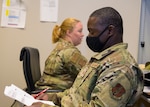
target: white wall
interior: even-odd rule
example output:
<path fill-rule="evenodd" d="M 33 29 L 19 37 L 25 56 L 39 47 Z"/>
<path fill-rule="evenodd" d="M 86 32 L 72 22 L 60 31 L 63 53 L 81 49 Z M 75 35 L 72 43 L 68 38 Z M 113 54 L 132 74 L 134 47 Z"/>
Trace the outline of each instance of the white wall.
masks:
<path fill-rule="evenodd" d="M 3 92 L 6 85 L 10 85 L 12 83 L 20 87 L 20 88 L 24 88 L 26 84 L 25 83 L 22 68 L 22 64 L 19 60 L 20 52 L 21 48 L 25 46 L 29 46 L 34 47 L 39 49 L 41 58 L 41 70 L 43 70 L 44 66 L 44 62 L 47 57 L 52 49 L 54 48 L 54 46 L 51 42 L 51 34 L 53 27 L 56 23 L 41 23 L 39 20 L 39 1 L 41 0 L 24 0 L 27 7 L 27 16 L 26 25 L 25 29 L 4 28 L 0 27 L 0 73 L 1 71 L 0 80 L 0 100 L 1 98 L 0 105 L 2 107 L 9 107 L 13 100 L 9 98 L 4 96 Z M 87 20 L 89 15 L 96 9 L 106 6 L 111 6 L 118 10 L 122 16 L 123 17 L 124 25 L 124 42 L 127 42 L 129 45 L 129 50 L 137 60 L 138 44 L 139 30 L 140 12 L 141 0 L 59 0 L 59 8 L 58 25 L 62 22 L 64 18 L 70 17 L 74 17 L 79 19 L 83 22 L 84 28 L 84 32 L 85 36 L 88 34 L 86 26 Z M 82 53 L 89 59 L 93 54 L 87 47 L 84 39 L 82 45 L 78 46 Z M 0 5 L 0 15 L 1 13 L 2 6 Z M 0 0 L 0 4 L 1 4 L 2 4 L 2 0 Z"/>

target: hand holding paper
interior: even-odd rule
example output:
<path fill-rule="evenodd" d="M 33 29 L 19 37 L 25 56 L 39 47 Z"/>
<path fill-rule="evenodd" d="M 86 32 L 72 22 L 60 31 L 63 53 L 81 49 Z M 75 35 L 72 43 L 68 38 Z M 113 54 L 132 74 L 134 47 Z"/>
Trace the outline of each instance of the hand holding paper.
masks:
<path fill-rule="evenodd" d="M 41 102 L 52 106 L 56 105 L 51 101 L 47 101 L 34 99 L 35 98 L 21 89 L 12 84 L 11 86 L 6 86 L 4 92 L 5 95 L 22 103 L 25 105 L 30 106 L 34 103 L 37 102 Z"/>

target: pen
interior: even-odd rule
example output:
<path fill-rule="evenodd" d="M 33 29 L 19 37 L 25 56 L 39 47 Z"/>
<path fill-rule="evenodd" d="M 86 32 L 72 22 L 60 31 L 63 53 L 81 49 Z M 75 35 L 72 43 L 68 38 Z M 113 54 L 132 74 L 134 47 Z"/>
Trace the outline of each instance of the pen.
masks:
<path fill-rule="evenodd" d="M 47 91 L 49 88 L 47 88 L 43 90 L 34 96 L 34 98 L 36 98 Z"/>

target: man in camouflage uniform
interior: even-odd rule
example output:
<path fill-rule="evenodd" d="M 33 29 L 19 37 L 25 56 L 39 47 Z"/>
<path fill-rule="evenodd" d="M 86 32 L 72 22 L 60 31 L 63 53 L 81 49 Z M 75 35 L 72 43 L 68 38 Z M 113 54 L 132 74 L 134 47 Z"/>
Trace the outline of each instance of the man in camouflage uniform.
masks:
<path fill-rule="evenodd" d="M 100 52 L 91 58 L 88 64 L 83 67 L 77 77 L 72 87 L 64 92 L 53 94 L 49 94 L 47 97 L 47 94 L 43 94 L 37 98 L 46 100 L 45 99 L 53 101 L 57 105 L 54 107 L 124 107 L 131 106 L 139 98 L 142 93 L 143 87 L 143 75 L 136 62 L 129 52 L 127 50 L 127 44 L 122 42 L 123 34 L 123 24 L 122 19 L 119 13 L 114 9 L 110 7 L 104 7 L 93 12 L 90 16 L 88 22 L 88 26 L 89 34 L 87 38 L 87 44 L 90 49 L 96 52 Z M 46 104 L 38 103 L 34 103 L 31 107 L 52 107 Z"/>
<path fill-rule="evenodd" d="M 78 73 L 85 64 L 86 64 L 87 60 L 75 46 L 71 43 L 65 40 L 60 38 L 60 39 L 57 44 L 55 48 L 51 53 L 50 55 L 45 62 L 45 68 L 42 76 L 39 81 L 36 82 L 35 86 L 39 89 L 43 89 L 49 87 L 51 89 L 59 89 L 63 90 L 67 89 L 71 87 Z"/>

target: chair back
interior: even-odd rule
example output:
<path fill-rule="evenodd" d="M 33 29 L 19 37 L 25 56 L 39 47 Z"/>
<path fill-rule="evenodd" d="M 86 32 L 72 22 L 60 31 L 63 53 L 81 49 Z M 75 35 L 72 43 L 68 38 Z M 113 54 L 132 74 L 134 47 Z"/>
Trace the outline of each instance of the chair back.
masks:
<path fill-rule="evenodd" d="M 20 53 L 20 61 L 23 61 L 23 69 L 26 82 L 27 86 L 27 90 L 26 91 L 30 93 L 30 92 L 35 90 L 35 86 L 34 85 L 36 81 L 40 79 L 41 75 L 40 64 L 39 56 L 40 58 L 38 49 L 30 47 L 23 47 Z"/>

